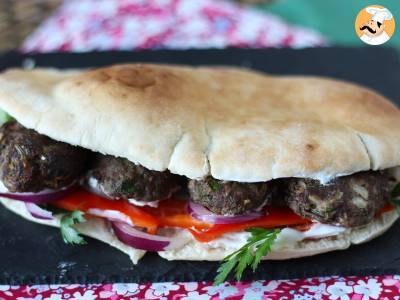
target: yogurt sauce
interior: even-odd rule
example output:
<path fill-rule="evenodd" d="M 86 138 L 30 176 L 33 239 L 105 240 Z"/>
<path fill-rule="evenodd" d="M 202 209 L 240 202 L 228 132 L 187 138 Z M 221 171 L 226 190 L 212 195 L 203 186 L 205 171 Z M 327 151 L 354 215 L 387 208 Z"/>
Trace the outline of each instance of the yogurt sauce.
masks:
<path fill-rule="evenodd" d="M 310 229 L 304 232 L 290 228 L 285 228 L 281 231 L 272 247 L 275 251 L 276 250 L 287 248 L 293 248 L 297 243 L 306 239 L 317 239 L 334 236 L 338 235 L 346 231 L 346 228 L 337 226 L 330 225 L 319 223 L 315 223 Z M 250 233 L 246 232 L 235 232 L 231 233 L 225 234 L 219 238 L 214 240 L 207 243 L 210 247 L 215 248 L 238 248 L 246 243 Z"/>

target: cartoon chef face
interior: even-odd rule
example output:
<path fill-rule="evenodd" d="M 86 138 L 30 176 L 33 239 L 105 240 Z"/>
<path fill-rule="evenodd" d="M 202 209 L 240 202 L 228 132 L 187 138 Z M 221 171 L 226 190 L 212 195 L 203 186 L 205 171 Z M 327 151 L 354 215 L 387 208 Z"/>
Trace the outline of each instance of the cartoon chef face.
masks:
<path fill-rule="evenodd" d="M 392 17 L 392 13 L 391 15 L 390 11 L 385 8 L 384 8 L 367 7 L 366 9 L 367 13 L 371 14 L 372 16 L 370 20 L 366 23 L 361 25 L 360 30 L 366 35 L 370 37 L 373 37 L 381 35 L 384 31 L 385 30 L 385 26 L 384 21 L 386 20 L 390 20 Z"/>
<path fill-rule="evenodd" d="M 365 34 L 371 37 L 380 35 L 384 30 L 385 29 L 385 25 L 380 22 L 370 19 L 369 21 L 361 26 L 360 29 Z"/>

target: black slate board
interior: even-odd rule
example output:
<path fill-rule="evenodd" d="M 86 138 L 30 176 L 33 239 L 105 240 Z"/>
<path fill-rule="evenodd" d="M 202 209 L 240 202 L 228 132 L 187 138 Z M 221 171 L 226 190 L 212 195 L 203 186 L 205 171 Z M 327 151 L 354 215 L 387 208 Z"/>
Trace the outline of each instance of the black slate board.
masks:
<path fill-rule="evenodd" d="M 57 229 L 28 222 L 0 207 L 0 284 L 77 283 L 127 282 L 192 281 L 213 280 L 218 263 L 209 262 L 166 261 L 153 254 L 147 254 L 137 266 L 133 266 L 126 255 L 113 248 L 91 239 L 87 246 L 68 246 L 63 243 Z M 249 67 L 270 73 L 285 74 L 307 74 L 328 76 L 345 79 L 372 87 L 400 104 L 398 81 L 400 77 L 400 66 L 396 51 L 389 49 L 375 47 L 358 49 L 333 48 L 296 50 L 282 49 L 258 50 L 242 50 L 238 49 L 220 50 L 164 51 L 129 52 L 119 52 L 71 54 L 21 55 L 14 53 L 9 53 L 0 57 L 0 70 L 32 63 L 32 58 L 38 66 L 50 66 L 68 68 L 98 66 L 121 62 L 145 62 L 222 65 L 239 65 Z M 296 278 L 331 275 L 371 275 L 400 273 L 400 224 L 396 224 L 384 235 L 364 245 L 354 246 L 348 250 L 319 255 L 312 257 L 279 262 L 275 261 L 263 262 L 255 274 L 250 272 L 245 275 L 244 280 L 259 279 Z"/>

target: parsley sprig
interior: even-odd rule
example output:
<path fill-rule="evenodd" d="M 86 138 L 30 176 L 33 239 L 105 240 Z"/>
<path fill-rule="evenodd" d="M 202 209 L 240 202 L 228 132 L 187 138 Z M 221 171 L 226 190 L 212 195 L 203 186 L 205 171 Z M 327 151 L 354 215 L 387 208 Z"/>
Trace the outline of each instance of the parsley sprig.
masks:
<path fill-rule="evenodd" d="M 63 239 L 65 243 L 70 244 L 76 244 L 81 245 L 86 244 L 86 242 L 79 232 L 74 226 L 76 224 L 85 222 L 87 220 L 83 217 L 84 213 L 81 211 L 74 211 L 72 212 L 64 215 L 61 220 L 60 223 L 61 234 Z"/>
<path fill-rule="evenodd" d="M 262 258 L 270 252 L 272 246 L 280 232 L 280 229 L 276 229 L 250 228 L 246 230 L 252 234 L 248 239 L 246 244 L 236 251 L 224 258 L 221 265 L 217 271 L 218 275 L 214 278 L 214 286 L 223 283 L 231 272 L 235 269 L 235 276 L 236 280 L 240 280 L 245 269 L 250 265 L 254 273 Z"/>

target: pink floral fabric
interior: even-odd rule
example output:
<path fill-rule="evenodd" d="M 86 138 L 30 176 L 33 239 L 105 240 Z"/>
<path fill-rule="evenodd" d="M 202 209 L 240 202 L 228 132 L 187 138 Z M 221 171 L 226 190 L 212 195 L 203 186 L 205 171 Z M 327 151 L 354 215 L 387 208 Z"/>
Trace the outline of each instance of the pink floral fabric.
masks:
<path fill-rule="evenodd" d="M 400 275 L 392 276 L 346 277 L 324 277 L 299 280 L 281 280 L 228 283 L 213 287 L 209 282 L 195 282 L 181 283 L 175 282 L 140 284 L 133 283 L 129 284 L 123 284 L 55 285 L 11 286 L 0 286 L 0 300 L 10 299 L 27 300 L 55 300 L 68 299 L 72 300 L 117 299 L 176 299 L 196 300 L 237 299 L 253 300 L 258 299 L 290 299 L 301 300 L 324 299 L 341 300 L 396 299 L 395 295 L 400 295 Z"/>
<path fill-rule="evenodd" d="M 181 49 L 190 48 L 256 47 L 309 47 L 325 45 L 326 41 L 321 35 L 312 30 L 288 24 L 278 17 L 255 10 L 246 6 L 240 6 L 230 1 L 216 0 L 68 0 L 22 44 L 22 50 L 26 52 L 79 51 L 104 50 L 121 50 L 165 48 Z"/>

